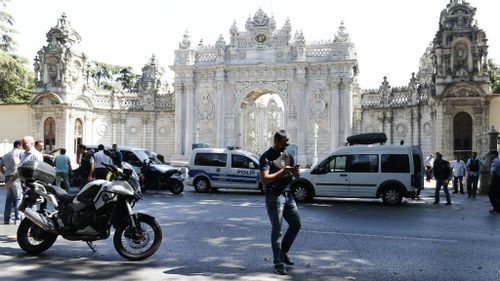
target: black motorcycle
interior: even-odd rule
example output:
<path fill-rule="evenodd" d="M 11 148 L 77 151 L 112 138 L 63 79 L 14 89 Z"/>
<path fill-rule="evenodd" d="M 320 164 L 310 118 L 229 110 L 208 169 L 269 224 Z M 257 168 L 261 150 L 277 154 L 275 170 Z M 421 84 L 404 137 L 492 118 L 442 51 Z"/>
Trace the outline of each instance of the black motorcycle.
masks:
<path fill-rule="evenodd" d="M 183 192 L 184 188 L 183 182 L 184 180 L 181 170 L 167 165 L 160 165 L 156 164 L 151 160 L 144 160 L 141 169 L 141 188 L 142 192 L 149 190 L 170 190 L 174 194 L 179 194 Z"/>

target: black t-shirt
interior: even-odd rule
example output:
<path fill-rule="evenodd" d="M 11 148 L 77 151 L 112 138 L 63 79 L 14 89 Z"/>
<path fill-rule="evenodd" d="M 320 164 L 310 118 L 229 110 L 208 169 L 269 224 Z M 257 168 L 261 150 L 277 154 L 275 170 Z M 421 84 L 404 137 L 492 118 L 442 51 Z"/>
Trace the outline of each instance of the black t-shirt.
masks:
<path fill-rule="evenodd" d="M 259 166 L 261 171 L 268 170 L 269 174 L 273 174 L 286 166 L 294 166 L 295 162 L 293 157 L 285 151 L 283 152 L 279 152 L 275 150 L 271 147 L 261 155 L 259 162 Z M 289 191 L 289 185 L 293 178 L 291 171 L 287 173 L 282 175 L 282 177 L 276 181 L 270 184 L 265 185 L 266 190 L 272 189 L 276 190 Z"/>

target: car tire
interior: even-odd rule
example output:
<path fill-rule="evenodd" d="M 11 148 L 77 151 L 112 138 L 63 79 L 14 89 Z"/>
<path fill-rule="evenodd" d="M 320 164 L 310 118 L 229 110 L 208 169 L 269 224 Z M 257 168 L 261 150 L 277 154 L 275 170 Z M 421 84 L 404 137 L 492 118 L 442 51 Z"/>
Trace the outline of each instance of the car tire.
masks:
<path fill-rule="evenodd" d="M 210 189 L 210 185 L 209 181 L 205 178 L 199 178 L 195 180 L 193 184 L 196 191 L 200 193 L 205 193 L 209 191 Z"/>
<path fill-rule="evenodd" d="M 385 187 L 383 192 L 382 195 L 383 202 L 388 205 L 395 206 L 400 204 L 402 200 L 402 193 L 399 187 L 395 185 L 390 185 L 386 187 Z"/>
<path fill-rule="evenodd" d="M 294 184 L 291 186 L 292 192 L 295 201 L 302 203 L 311 201 L 313 197 L 313 194 L 312 189 L 310 185 L 304 182 L 298 182 Z"/>

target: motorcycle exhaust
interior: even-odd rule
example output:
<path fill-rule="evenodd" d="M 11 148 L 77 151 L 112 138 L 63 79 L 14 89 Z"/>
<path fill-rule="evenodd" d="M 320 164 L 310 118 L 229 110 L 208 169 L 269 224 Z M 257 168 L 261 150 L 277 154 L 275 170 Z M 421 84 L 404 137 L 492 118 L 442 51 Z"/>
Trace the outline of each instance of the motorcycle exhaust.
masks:
<path fill-rule="evenodd" d="M 35 224 L 39 227 L 43 229 L 45 231 L 50 232 L 55 234 L 59 234 L 58 233 L 54 228 L 51 221 L 47 220 L 44 216 L 42 216 L 37 212 L 30 208 L 26 208 L 24 211 L 24 215 Z"/>

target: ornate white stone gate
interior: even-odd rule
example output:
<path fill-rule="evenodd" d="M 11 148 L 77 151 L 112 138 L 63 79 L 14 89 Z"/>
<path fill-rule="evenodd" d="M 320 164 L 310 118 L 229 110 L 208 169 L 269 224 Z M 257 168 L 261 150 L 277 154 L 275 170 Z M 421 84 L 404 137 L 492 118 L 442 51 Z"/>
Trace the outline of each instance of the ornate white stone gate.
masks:
<path fill-rule="evenodd" d="M 352 131 L 352 114 L 353 94 L 356 99 L 356 88 L 357 62 L 353 46 L 342 22 L 334 40 L 306 44 L 303 33 L 296 32 L 292 40 L 290 20 L 286 21 L 282 28 L 278 29 L 273 17 L 268 17 L 260 8 L 253 17 L 246 20 L 245 29 L 241 32 L 234 22 L 230 29 L 230 42 L 226 43 L 221 34 L 215 45 L 204 45 L 202 40 L 196 47 L 191 44 L 190 36 L 187 32 L 175 53 L 175 62 L 171 68 L 175 73 L 174 83 L 176 98 L 176 136 L 174 157 L 185 159 L 190 155 L 193 143 L 205 143 L 212 147 L 224 147 L 228 145 L 241 146 L 258 154 L 271 144 L 270 132 L 279 129 L 287 129 L 290 133 L 292 142 L 298 145 L 299 162 L 303 164 L 311 163 L 313 147 L 313 130 L 315 122 L 319 124 L 321 139 L 318 149 L 320 155 L 328 152 L 343 142 Z M 272 93 L 276 100 L 283 103 L 282 109 L 272 102 L 266 107 L 254 103 L 260 96 Z"/>

